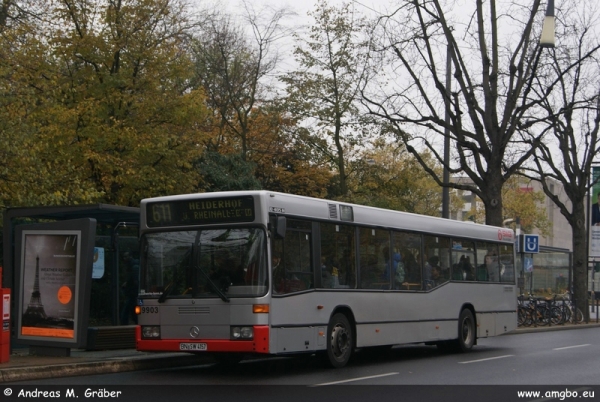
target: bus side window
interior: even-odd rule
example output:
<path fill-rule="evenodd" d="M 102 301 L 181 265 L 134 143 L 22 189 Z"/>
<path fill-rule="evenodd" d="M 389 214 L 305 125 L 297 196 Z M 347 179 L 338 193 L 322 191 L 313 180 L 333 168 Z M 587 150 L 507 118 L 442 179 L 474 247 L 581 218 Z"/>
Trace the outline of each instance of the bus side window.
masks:
<path fill-rule="evenodd" d="M 476 277 L 476 272 L 474 264 L 475 260 L 475 247 L 473 241 L 461 240 L 454 240 L 452 248 L 452 280 L 463 281 L 474 281 Z"/>
<path fill-rule="evenodd" d="M 359 229 L 359 240 L 360 244 L 359 248 L 360 264 L 360 288 L 365 289 L 390 289 L 391 280 L 389 274 L 385 278 L 385 267 L 387 262 L 384 251 L 387 247 L 388 260 L 389 259 L 390 239 L 390 231 L 363 227 Z"/>
<path fill-rule="evenodd" d="M 397 258 L 396 274 L 393 281 L 394 289 L 405 290 L 422 290 L 421 269 L 421 264 L 416 257 L 420 254 L 421 244 L 421 236 L 403 232 L 393 232 L 392 245 L 393 243 L 392 259 Z"/>
<path fill-rule="evenodd" d="M 502 282 L 510 283 L 514 283 L 515 279 L 515 271 L 513 247 L 510 245 L 500 245 L 500 267 L 501 271 L 500 274 L 500 278 Z"/>
<path fill-rule="evenodd" d="M 324 223 L 320 223 L 321 251 L 320 262 L 321 288 L 339 288 L 341 289 L 354 288 L 356 275 L 355 268 L 355 230 L 353 226 Z"/>
<path fill-rule="evenodd" d="M 273 278 L 273 292 L 277 294 L 282 294 L 296 292 L 314 288 L 314 271 L 311 262 L 311 249 L 310 245 L 311 241 L 311 223 L 307 221 L 293 220 L 287 220 L 287 230 L 284 238 L 274 237 L 272 245 L 272 256 L 282 258 L 277 267 L 273 266 L 277 263 L 272 262 Z"/>
<path fill-rule="evenodd" d="M 501 266 L 499 261 L 497 244 L 482 242 L 477 242 L 477 281 L 496 282 L 500 282 Z"/>
<path fill-rule="evenodd" d="M 448 281 L 450 277 L 450 238 L 439 236 L 424 236 L 424 241 L 425 245 L 424 250 L 426 258 L 427 259 L 424 268 L 424 284 L 426 289 L 431 289 L 440 285 Z"/>

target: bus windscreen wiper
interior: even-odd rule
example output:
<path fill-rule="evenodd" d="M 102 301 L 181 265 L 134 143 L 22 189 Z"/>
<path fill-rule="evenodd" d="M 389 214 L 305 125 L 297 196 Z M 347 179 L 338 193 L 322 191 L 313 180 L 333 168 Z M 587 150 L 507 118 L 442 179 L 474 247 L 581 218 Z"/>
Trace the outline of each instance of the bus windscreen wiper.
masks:
<path fill-rule="evenodd" d="M 195 269 L 201 272 L 206 279 L 210 287 L 222 300 L 226 302 L 230 302 L 230 300 L 214 282 L 212 281 L 207 273 L 197 265 L 196 264 Z"/>
<path fill-rule="evenodd" d="M 175 287 L 173 282 L 170 282 L 165 288 L 158 299 L 158 303 L 164 303 L 167 297 L 171 292 L 174 287 Z"/>

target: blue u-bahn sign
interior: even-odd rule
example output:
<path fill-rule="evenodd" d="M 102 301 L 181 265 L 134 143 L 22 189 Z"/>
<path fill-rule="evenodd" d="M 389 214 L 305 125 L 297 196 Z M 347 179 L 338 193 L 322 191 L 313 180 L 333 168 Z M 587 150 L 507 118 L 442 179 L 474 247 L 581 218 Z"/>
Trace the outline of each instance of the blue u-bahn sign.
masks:
<path fill-rule="evenodd" d="M 539 235 L 535 234 L 525 234 L 523 237 L 523 243 L 522 252 L 527 253 L 539 253 L 540 242 L 539 241 Z"/>

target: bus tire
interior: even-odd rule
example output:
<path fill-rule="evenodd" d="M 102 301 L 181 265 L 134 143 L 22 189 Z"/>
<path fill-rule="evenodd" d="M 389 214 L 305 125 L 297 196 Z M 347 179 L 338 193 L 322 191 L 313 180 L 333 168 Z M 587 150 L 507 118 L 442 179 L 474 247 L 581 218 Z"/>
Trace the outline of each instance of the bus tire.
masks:
<path fill-rule="evenodd" d="M 345 315 L 341 313 L 336 313 L 331 319 L 328 325 L 327 352 L 328 363 L 333 367 L 338 368 L 344 367 L 349 361 L 352 354 L 354 341 L 353 336 L 353 331 L 349 321 Z"/>
<path fill-rule="evenodd" d="M 475 320 L 472 312 L 468 309 L 463 309 L 460 314 L 459 319 L 458 325 L 458 329 L 457 350 L 463 352 L 467 352 L 471 350 L 475 343 L 476 332 L 475 331 Z"/>

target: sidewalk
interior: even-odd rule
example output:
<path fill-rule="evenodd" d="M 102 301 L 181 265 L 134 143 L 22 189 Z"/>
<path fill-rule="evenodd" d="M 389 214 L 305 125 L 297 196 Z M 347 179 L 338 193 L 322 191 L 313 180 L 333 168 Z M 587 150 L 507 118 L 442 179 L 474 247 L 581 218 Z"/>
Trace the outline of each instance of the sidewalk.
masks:
<path fill-rule="evenodd" d="M 25 381 L 47 378 L 88 375 L 105 374 L 159 368 L 181 367 L 215 362 L 209 355 L 194 355 L 182 353 L 158 353 L 140 352 L 133 349 L 108 350 L 104 351 L 89 351 L 72 348 L 70 357 L 35 356 L 29 354 L 29 348 L 19 348 L 12 351 L 9 362 L 0 363 L 0 383 L 10 382 Z M 588 324 L 569 324 L 552 326 L 520 327 L 512 334 L 591 328 L 600 327 L 595 319 Z"/>
<path fill-rule="evenodd" d="M 211 358 L 207 356 L 178 353 L 158 353 L 140 352 L 133 349 L 128 349 L 97 351 L 89 351 L 72 348 L 70 357 L 37 356 L 29 354 L 29 348 L 20 348 L 13 351 L 8 362 L 0 364 L 0 383 L 9 382 L 26 381 L 47 378 L 115 373 L 127 371 L 146 370 L 156 368 L 182 367 L 214 362 Z"/>

